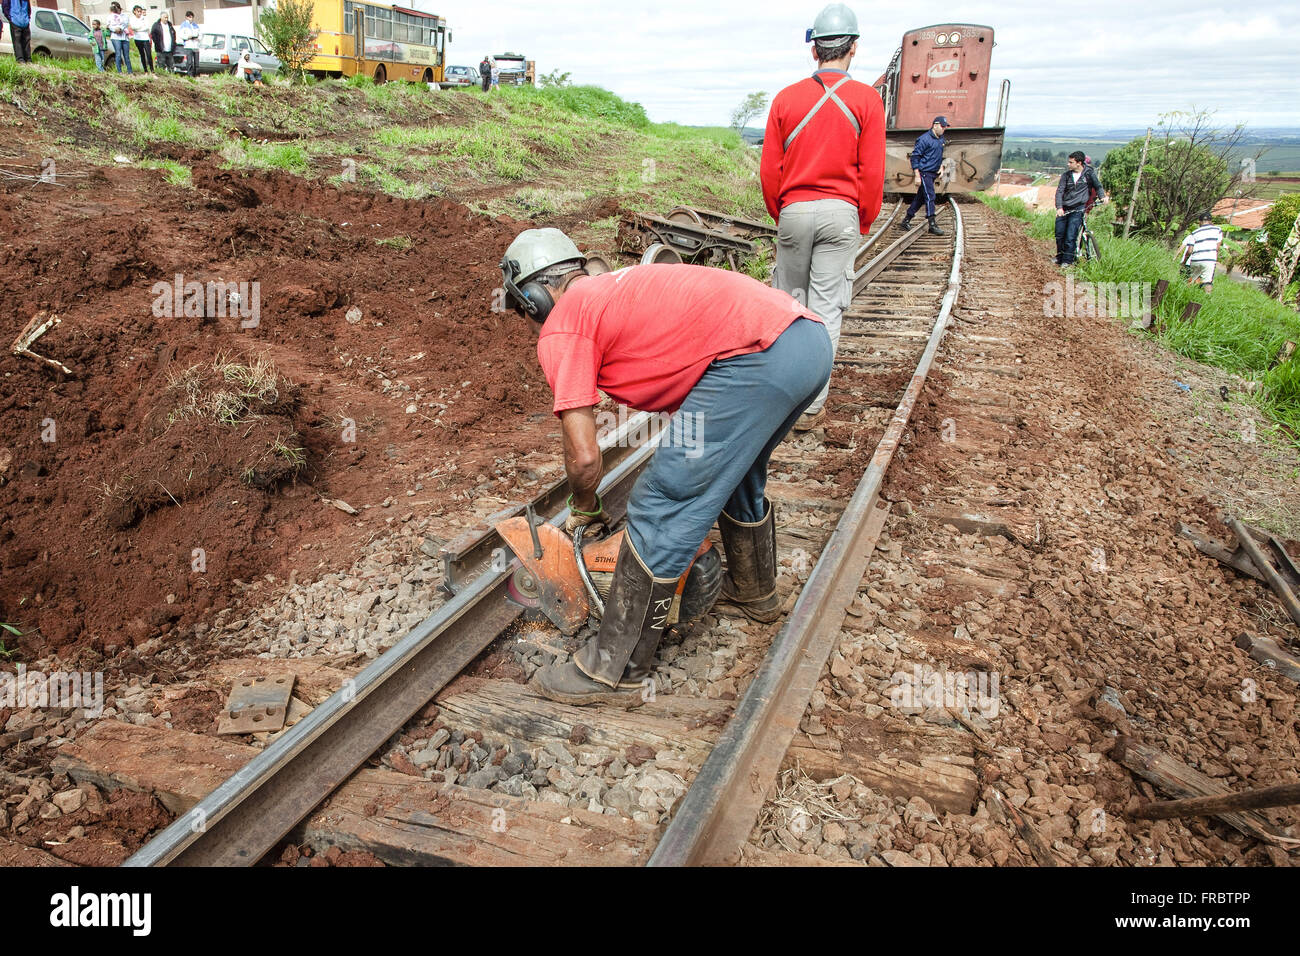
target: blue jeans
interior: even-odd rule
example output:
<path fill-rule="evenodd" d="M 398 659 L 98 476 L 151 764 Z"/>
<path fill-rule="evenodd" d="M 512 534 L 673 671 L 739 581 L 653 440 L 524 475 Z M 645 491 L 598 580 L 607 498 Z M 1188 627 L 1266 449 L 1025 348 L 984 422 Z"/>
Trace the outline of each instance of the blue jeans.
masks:
<path fill-rule="evenodd" d="M 768 458 L 829 379 L 834 356 L 828 332 L 820 322 L 798 318 L 767 350 L 712 362 L 670 422 L 668 434 L 635 485 L 628 503 L 628 533 L 641 558 L 657 578 L 673 578 L 685 572 L 722 510 L 740 522 L 757 522 L 764 518 Z"/>
<path fill-rule="evenodd" d="M 935 190 L 934 183 L 937 172 L 923 172 L 919 173 L 922 185 L 910 205 L 905 218 L 910 221 L 924 203 L 927 218 L 932 218 L 936 215 L 935 200 Z"/>
<path fill-rule="evenodd" d="M 1082 227 L 1084 218 L 1084 211 L 1080 209 L 1055 218 L 1055 232 L 1057 247 L 1057 255 L 1059 262 L 1063 265 L 1073 264 L 1075 260 L 1079 233 Z"/>
<path fill-rule="evenodd" d="M 133 73 L 129 49 L 129 42 L 126 38 L 120 39 L 112 38 L 111 42 L 114 50 L 116 63 L 116 73 L 123 73 L 123 63 L 125 63 L 127 74 Z"/>
<path fill-rule="evenodd" d="M 93 46 L 93 55 L 97 71 L 101 72 L 105 72 L 105 51 L 97 46 Z"/>

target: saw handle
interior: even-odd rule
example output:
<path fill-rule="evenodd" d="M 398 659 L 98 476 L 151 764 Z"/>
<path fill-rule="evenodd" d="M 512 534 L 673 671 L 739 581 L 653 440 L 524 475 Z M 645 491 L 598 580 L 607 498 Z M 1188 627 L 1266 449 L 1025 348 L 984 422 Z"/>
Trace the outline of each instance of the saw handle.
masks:
<path fill-rule="evenodd" d="M 575 558 L 579 574 L 587 591 L 589 598 L 599 617 L 603 619 L 605 611 L 604 604 L 585 564 L 582 552 L 586 526 L 575 528 L 572 535 Z"/>

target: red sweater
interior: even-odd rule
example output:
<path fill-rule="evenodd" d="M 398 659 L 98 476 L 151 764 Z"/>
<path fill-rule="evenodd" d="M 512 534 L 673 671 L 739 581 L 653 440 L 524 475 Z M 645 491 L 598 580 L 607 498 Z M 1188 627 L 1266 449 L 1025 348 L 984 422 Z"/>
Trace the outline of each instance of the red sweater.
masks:
<path fill-rule="evenodd" d="M 851 79 L 835 92 L 856 116 L 862 132 L 857 135 L 847 117 L 833 101 L 828 101 L 785 152 L 784 142 L 824 94 L 824 88 L 811 76 L 782 90 L 774 100 L 769 113 L 761 165 L 761 180 L 766 206 L 774 221 L 779 221 L 779 210 L 792 203 L 827 198 L 843 199 L 858 207 L 861 233 L 866 234 L 882 206 L 885 162 L 885 110 L 879 95 L 872 87 Z M 844 74 L 828 70 L 820 75 L 829 90 Z"/>

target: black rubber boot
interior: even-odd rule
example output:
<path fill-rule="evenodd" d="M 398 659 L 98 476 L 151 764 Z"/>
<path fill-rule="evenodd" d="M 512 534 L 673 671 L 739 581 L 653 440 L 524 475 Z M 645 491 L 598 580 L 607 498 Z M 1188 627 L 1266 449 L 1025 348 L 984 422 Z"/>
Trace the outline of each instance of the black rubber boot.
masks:
<path fill-rule="evenodd" d="M 902 231 L 907 232 L 911 227 L 911 218 L 906 218 L 900 222 L 898 228 Z"/>
<path fill-rule="evenodd" d="M 927 232 L 931 235 L 946 235 L 945 231 L 942 230 L 936 225 L 934 217 L 928 217 L 929 226 Z"/>
<path fill-rule="evenodd" d="M 754 523 L 739 522 L 723 512 L 718 521 L 728 565 L 719 600 L 735 606 L 752 619 L 769 624 L 779 618 L 782 603 L 777 594 L 776 583 L 777 576 L 774 509 L 770 501 L 765 499 L 766 515 L 762 521 Z"/>
<path fill-rule="evenodd" d="M 668 620 L 679 579 L 655 578 L 639 557 L 629 535 L 625 535 L 619 554 L 604 615 L 597 634 L 564 665 L 554 664 L 542 669 L 533 679 L 538 691 L 550 699 L 579 706 L 594 703 L 626 703 L 636 698 L 642 684 L 625 677 L 630 660 L 647 674 Z"/>

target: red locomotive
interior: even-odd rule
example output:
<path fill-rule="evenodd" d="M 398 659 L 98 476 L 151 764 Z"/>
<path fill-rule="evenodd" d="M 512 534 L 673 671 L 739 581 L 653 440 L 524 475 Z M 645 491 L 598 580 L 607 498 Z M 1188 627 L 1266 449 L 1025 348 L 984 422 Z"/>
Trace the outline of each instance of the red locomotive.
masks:
<path fill-rule="evenodd" d="M 992 27 L 969 24 L 943 24 L 914 29 L 905 34 L 887 69 L 874 84 L 885 106 L 887 129 L 886 192 L 908 191 L 913 181 L 909 155 L 917 137 L 929 128 L 935 116 L 945 116 L 951 125 L 945 135 L 944 169 L 936 183 L 949 193 L 982 191 L 993 183 L 1001 161 L 1009 81 L 1003 81 L 995 126 L 984 127 L 994 33 Z"/>

